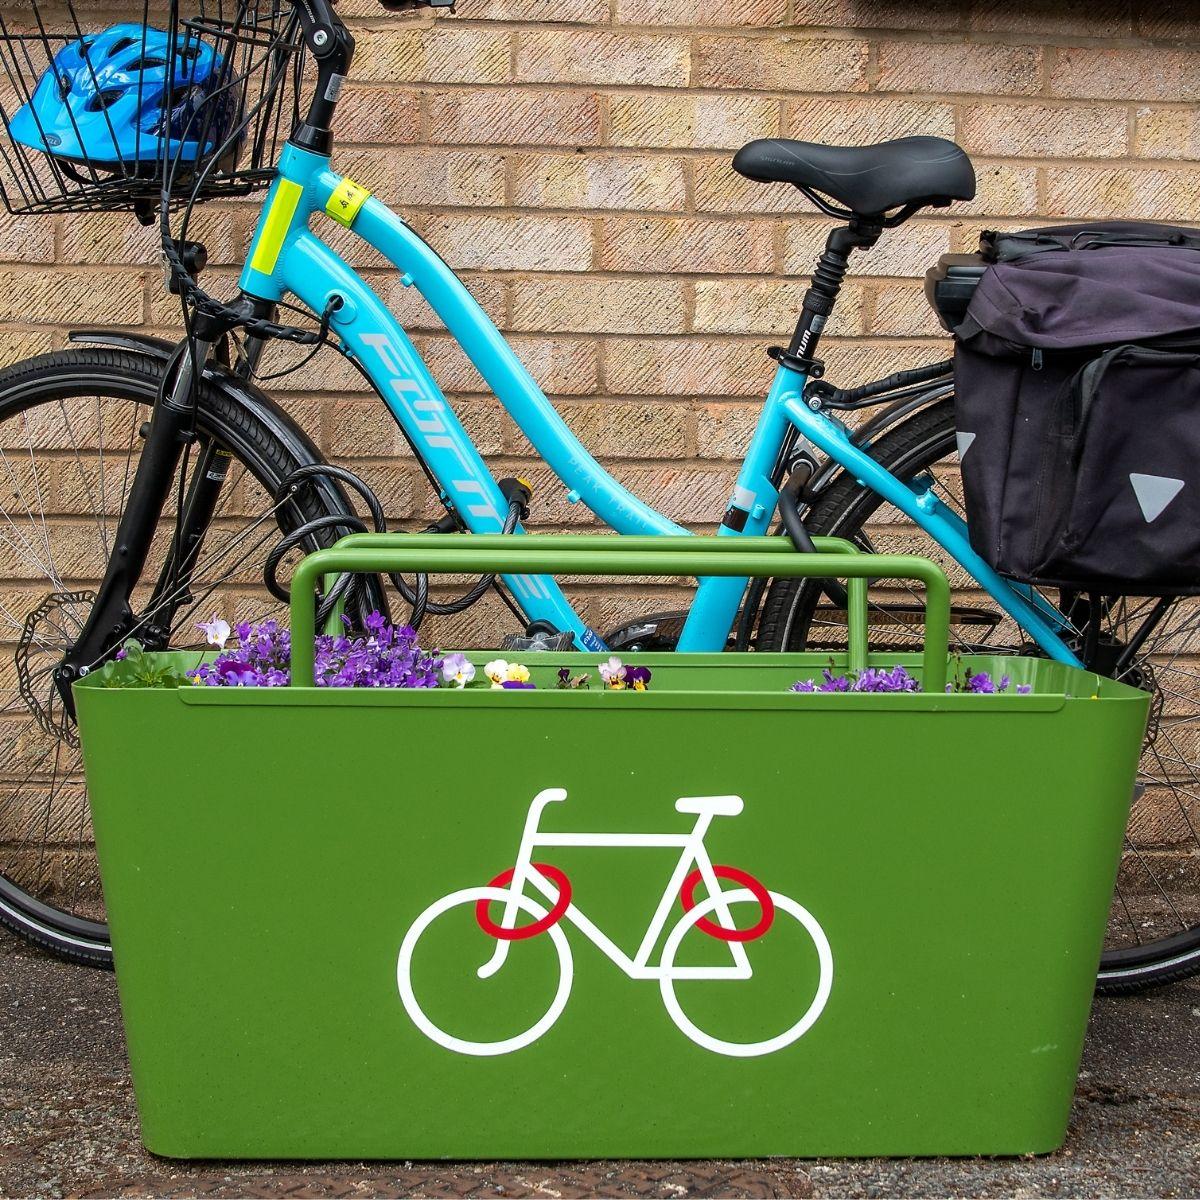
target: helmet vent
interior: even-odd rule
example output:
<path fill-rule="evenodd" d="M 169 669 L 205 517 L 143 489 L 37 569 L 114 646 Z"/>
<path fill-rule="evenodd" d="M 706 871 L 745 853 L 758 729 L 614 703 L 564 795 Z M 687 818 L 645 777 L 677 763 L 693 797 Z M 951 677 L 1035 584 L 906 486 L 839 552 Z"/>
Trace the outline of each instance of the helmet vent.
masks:
<path fill-rule="evenodd" d="M 105 110 L 118 101 L 125 93 L 124 89 L 107 89 L 99 92 L 88 99 L 86 107 L 90 111 L 97 112 Z"/>
<path fill-rule="evenodd" d="M 110 50 L 110 55 L 115 55 L 131 47 L 139 44 L 138 39 L 130 37 L 123 37 L 114 43 Z"/>

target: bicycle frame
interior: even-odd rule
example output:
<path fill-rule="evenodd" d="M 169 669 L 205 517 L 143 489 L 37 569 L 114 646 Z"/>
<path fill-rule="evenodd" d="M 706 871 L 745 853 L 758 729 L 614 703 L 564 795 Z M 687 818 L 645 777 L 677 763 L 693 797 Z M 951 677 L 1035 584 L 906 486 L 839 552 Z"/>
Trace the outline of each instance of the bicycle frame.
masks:
<path fill-rule="evenodd" d="M 692 832 L 685 834 L 540 833 L 538 827 L 546 806 L 566 800 L 566 792 L 559 787 L 541 791 L 530 805 L 500 927 L 513 929 L 518 913 L 517 900 L 528 882 L 553 904 L 560 896 L 553 882 L 544 876 L 531 860 L 536 847 L 680 848 L 680 857 L 634 956 L 630 957 L 571 902 L 561 918 L 573 924 L 629 978 L 637 980 L 661 980 L 666 972 L 662 966 L 652 966 L 648 963 L 668 920 L 674 903 L 694 862 L 710 896 L 717 898 L 714 910 L 723 929 L 736 927 L 703 840 L 713 819 L 713 812 L 698 812 Z M 737 941 L 727 943 L 733 961 L 731 966 L 670 967 L 670 979 L 747 979 L 753 977 L 745 947 Z M 506 961 L 511 941 L 498 941 L 492 957 L 479 971 L 480 978 L 491 977 Z"/>
<path fill-rule="evenodd" d="M 567 426 L 486 314 L 443 260 L 402 219 L 355 182 L 332 171 L 328 156 L 288 144 L 263 208 L 240 281 L 245 294 L 273 303 L 289 292 L 318 314 L 337 304 L 331 323 L 342 351 L 362 368 L 439 484 L 443 499 L 472 533 L 500 533 L 507 503 L 475 446 L 412 343 L 384 303 L 355 270 L 310 228 L 310 218 L 320 212 L 351 230 L 401 271 L 401 282 L 418 290 L 540 455 L 566 487 L 569 501 L 584 504 L 618 534 L 674 536 L 688 532 L 631 494 L 600 465 Z M 792 429 L 906 514 L 953 557 L 1050 658 L 1076 666 L 1080 662 L 1061 638 L 1066 619 L 1032 590 L 1010 584 L 990 568 L 970 546 L 964 522 L 925 486 L 904 484 L 853 443 L 845 426 L 804 401 L 805 374 L 781 363 L 776 373 L 727 507 L 737 511 L 739 528 L 719 527 L 723 537 L 767 534 L 779 500 L 772 473 Z M 724 648 L 747 583 L 737 578 L 702 578 L 677 647 L 682 651 L 714 651 Z M 506 575 L 505 581 L 530 621 L 543 621 L 572 634 L 584 649 L 603 650 L 602 638 L 586 626 L 552 578 Z"/>

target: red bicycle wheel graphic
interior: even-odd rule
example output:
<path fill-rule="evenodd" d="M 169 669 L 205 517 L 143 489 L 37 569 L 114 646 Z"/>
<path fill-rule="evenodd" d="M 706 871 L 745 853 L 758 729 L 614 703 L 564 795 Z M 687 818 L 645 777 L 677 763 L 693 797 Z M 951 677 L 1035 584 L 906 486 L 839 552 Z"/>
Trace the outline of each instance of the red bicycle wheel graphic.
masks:
<path fill-rule="evenodd" d="M 485 899 L 476 902 L 475 913 L 477 922 L 485 933 L 500 941 L 519 941 L 534 937 L 548 930 L 562 918 L 571 901 L 572 891 L 570 883 L 565 874 L 557 868 L 548 864 L 534 863 L 535 868 L 554 883 L 558 890 L 558 898 L 546 916 L 527 925 L 506 929 L 491 920 L 489 912 L 490 902 Z M 510 883 L 515 873 L 515 868 L 509 868 L 488 883 L 488 887 L 502 887 Z"/>
<path fill-rule="evenodd" d="M 725 879 L 751 891 L 761 908 L 761 916 L 756 924 L 745 929 L 726 929 L 706 917 L 696 921 L 696 927 L 710 936 L 726 942 L 748 942 L 763 936 L 770 928 L 775 918 L 775 905 L 767 889 L 750 874 L 734 867 L 714 864 L 712 870 L 718 879 Z M 697 868 L 686 877 L 681 888 L 680 898 L 685 912 L 692 910 L 696 905 L 695 892 L 697 886 L 702 880 L 702 871 Z"/>

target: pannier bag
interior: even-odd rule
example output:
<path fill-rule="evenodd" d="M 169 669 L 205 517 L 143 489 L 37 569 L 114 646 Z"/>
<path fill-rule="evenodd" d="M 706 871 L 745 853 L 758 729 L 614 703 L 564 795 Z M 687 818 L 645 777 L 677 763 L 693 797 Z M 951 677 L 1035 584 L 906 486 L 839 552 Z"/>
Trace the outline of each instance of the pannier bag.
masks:
<path fill-rule="evenodd" d="M 997 571 L 1020 580 L 1108 594 L 1200 593 L 1200 232 L 1159 225 L 1120 223 L 983 235 L 978 274 L 962 317 L 954 327 L 957 437 L 971 542 Z M 957 256 L 943 276 L 957 301 L 964 291 L 965 256 Z"/>

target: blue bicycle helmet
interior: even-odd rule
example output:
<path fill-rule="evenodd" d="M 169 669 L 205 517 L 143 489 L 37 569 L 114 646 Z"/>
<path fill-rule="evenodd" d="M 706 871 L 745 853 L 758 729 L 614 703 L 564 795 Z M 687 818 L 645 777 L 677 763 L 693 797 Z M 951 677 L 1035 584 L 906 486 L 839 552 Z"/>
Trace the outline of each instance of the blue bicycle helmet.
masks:
<path fill-rule="evenodd" d="M 180 160 L 191 162 L 215 150 L 229 134 L 235 107 L 229 99 L 212 97 L 221 84 L 222 57 L 195 36 L 173 38 L 163 30 L 127 22 L 64 46 L 40 80 L 29 102 L 23 105 L 10 121 L 10 134 L 14 141 L 58 157 L 99 166 Z M 210 100 L 216 111 L 202 108 Z"/>

